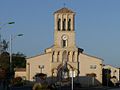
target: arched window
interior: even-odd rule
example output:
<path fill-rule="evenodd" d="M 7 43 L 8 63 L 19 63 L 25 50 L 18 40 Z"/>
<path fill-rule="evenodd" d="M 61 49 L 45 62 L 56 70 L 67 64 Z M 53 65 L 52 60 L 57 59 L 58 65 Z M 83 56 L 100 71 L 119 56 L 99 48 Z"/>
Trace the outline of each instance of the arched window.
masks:
<path fill-rule="evenodd" d="M 58 28 L 58 31 L 60 31 L 61 23 L 61 19 L 58 19 L 58 26 L 57 24 Z"/>
<path fill-rule="evenodd" d="M 62 40 L 62 46 L 63 48 L 67 47 L 67 40 Z"/>
<path fill-rule="evenodd" d="M 54 57 L 55 51 L 53 51 L 52 56 L 52 62 L 54 62 Z"/>
<path fill-rule="evenodd" d="M 69 51 L 67 57 L 69 62 L 70 56 L 70 51 Z"/>
<path fill-rule="evenodd" d="M 75 60 L 75 52 L 73 52 L 72 59 L 73 63 Z"/>
<path fill-rule="evenodd" d="M 65 50 L 62 55 L 62 61 L 65 62 L 67 61 L 67 51 Z"/>
<path fill-rule="evenodd" d="M 64 19 L 63 22 L 63 31 L 65 31 L 66 27 L 66 19 Z"/>
<path fill-rule="evenodd" d="M 71 29 L 71 19 L 69 19 L 68 22 L 68 31 L 72 30 Z"/>
<path fill-rule="evenodd" d="M 57 55 L 57 62 L 59 62 L 59 56 L 60 52 L 58 52 Z"/>

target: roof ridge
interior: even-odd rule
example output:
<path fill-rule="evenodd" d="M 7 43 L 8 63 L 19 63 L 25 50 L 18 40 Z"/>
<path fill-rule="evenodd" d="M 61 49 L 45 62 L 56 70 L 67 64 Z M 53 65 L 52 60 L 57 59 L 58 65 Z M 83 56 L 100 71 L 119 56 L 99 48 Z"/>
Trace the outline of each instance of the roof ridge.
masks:
<path fill-rule="evenodd" d="M 74 13 L 71 9 L 64 7 L 54 12 L 55 13 Z"/>
<path fill-rule="evenodd" d="M 95 58 L 99 59 L 103 61 L 105 61 L 101 58 L 93 55 L 85 54 L 87 53 L 82 53 L 82 54 Z"/>

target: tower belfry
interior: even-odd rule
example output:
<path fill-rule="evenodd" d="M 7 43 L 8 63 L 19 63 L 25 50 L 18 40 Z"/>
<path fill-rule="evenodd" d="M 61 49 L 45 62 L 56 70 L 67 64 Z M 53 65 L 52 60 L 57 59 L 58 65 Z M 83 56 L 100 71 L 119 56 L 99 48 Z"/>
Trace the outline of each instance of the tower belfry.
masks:
<path fill-rule="evenodd" d="M 70 31 L 74 30 L 74 17 L 75 13 L 71 10 L 65 7 L 63 8 L 62 8 L 58 10 L 55 12 L 54 11 L 55 19 L 55 30 L 62 31 Z"/>
<path fill-rule="evenodd" d="M 55 12 L 54 13 L 54 24 L 55 22 L 54 27 L 54 45 L 57 47 L 62 48 L 75 47 L 75 33 L 74 22 L 75 12 L 74 12 L 71 10 L 65 7 L 64 7 L 60 9 Z"/>

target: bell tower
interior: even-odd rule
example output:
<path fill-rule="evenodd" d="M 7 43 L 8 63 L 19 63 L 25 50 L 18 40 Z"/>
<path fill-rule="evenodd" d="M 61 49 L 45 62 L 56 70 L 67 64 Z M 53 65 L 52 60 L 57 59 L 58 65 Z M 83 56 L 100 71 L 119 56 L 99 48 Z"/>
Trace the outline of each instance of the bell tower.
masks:
<path fill-rule="evenodd" d="M 67 48 L 74 48 L 76 47 L 75 42 L 75 30 L 74 26 L 75 22 L 74 24 L 75 13 L 71 10 L 67 8 L 63 7 L 65 8 L 62 8 L 58 10 L 55 12 L 54 13 L 54 46 L 57 48 L 64 48 L 62 49 Z"/>
<path fill-rule="evenodd" d="M 52 48 L 52 56 L 51 63 L 52 61 L 51 68 L 55 69 L 53 68 L 57 68 L 57 76 L 64 77 L 64 78 L 69 77 L 69 71 L 73 69 L 73 68 L 76 69 L 76 75 L 80 74 L 79 73 L 78 68 L 78 62 L 79 58 L 78 49 L 76 46 L 75 39 L 75 13 L 71 10 L 65 7 L 60 9 L 55 12 L 54 13 L 54 46 Z M 56 71 L 54 71 L 52 72 L 53 76 Z"/>
<path fill-rule="evenodd" d="M 69 62 L 77 62 L 78 60 L 78 48 L 76 47 L 75 38 L 75 27 L 74 29 L 75 23 L 74 24 L 75 17 L 75 13 L 71 10 L 65 7 L 60 9 L 55 12 L 54 13 L 54 45 L 52 49 L 52 62 L 55 62 L 62 63 L 62 64 L 66 62 L 68 63 Z"/>

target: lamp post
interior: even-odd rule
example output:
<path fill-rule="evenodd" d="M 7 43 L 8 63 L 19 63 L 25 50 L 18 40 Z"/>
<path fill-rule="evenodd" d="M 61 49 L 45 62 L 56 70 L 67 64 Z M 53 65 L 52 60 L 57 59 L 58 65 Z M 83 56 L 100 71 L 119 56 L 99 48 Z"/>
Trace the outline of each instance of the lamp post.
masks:
<path fill-rule="evenodd" d="M 39 67 L 41 71 L 42 74 L 42 70 L 44 67 L 44 65 L 39 65 Z"/>
<path fill-rule="evenodd" d="M 10 24 L 15 24 L 15 22 L 9 22 L 2 24 L 0 27 L 0 32 L 1 30 L 5 25 Z M 1 32 L 0 34 L 0 41 L 1 39 Z"/>
<path fill-rule="evenodd" d="M 0 26 L 0 31 L 5 25 L 10 24 L 15 24 L 15 22 L 9 22 L 5 23 Z"/>
<path fill-rule="evenodd" d="M 13 39 L 15 39 L 15 37 L 19 36 L 23 36 L 23 34 L 17 34 L 19 35 L 15 35 L 14 37 L 11 35 L 10 36 L 10 81 L 12 78 L 12 68 L 13 70 L 12 65 L 12 43 Z"/>
<path fill-rule="evenodd" d="M 3 27 L 8 24 L 14 24 L 16 22 L 9 22 L 5 23 L 1 25 L 0 26 L 0 31 L 1 31 Z M 0 33 L 0 52 L 1 54 L 2 46 L 2 37 L 1 32 Z"/>

